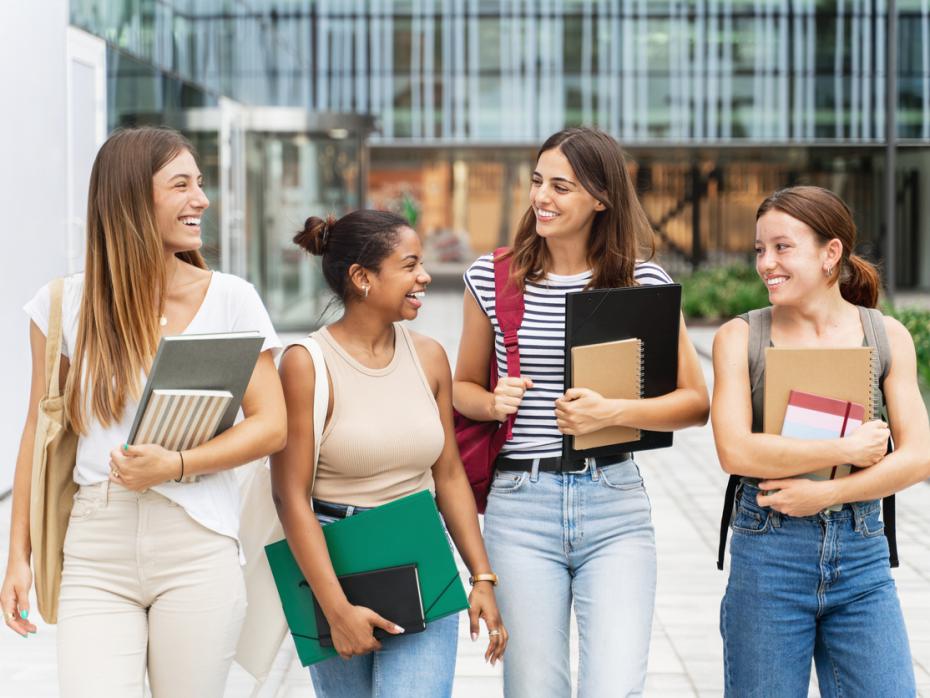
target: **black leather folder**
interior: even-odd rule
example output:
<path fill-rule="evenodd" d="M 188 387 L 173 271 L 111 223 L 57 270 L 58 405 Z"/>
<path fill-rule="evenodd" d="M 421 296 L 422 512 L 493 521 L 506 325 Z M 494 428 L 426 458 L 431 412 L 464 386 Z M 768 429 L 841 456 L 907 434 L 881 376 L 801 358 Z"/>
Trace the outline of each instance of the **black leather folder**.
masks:
<path fill-rule="evenodd" d="M 338 579 L 348 600 L 351 604 L 368 608 L 403 628 L 405 635 L 420 632 L 426 628 L 416 564 L 410 564 L 339 576 Z M 316 618 L 319 644 L 324 647 L 333 647 L 330 626 L 314 595 L 313 601 Z M 379 628 L 374 628 L 375 639 L 382 640 L 392 635 Z"/>
<path fill-rule="evenodd" d="M 681 285 L 667 284 L 581 291 L 566 295 L 565 374 L 565 388 L 572 387 L 572 347 L 636 338 L 642 341 L 643 367 L 642 398 L 661 396 L 677 388 L 679 329 L 680 325 Z M 575 460 L 587 457 L 603 457 L 625 452 L 646 450 L 671 446 L 673 441 L 672 432 L 658 432 L 642 430 L 640 440 L 577 451 L 573 446 L 574 436 L 563 437 L 563 458 Z"/>

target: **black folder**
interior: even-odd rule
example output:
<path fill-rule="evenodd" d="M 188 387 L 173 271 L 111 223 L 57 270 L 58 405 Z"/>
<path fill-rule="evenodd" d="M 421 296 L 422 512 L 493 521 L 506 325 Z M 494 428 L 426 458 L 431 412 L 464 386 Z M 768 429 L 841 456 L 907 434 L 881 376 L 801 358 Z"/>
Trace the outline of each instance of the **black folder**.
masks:
<path fill-rule="evenodd" d="M 677 388 L 679 330 L 680 324 L 681 286 L 677 284 L 666 284 L 580 291 L 566 295 L 565 364 L 565 387 L 572 387 L 572 347 L 589 345 L 638 337 L 643 343 L 643 397 L 657 397 L 671 392 Z M 563 437 L 563 459 L 576 460 L 587 457 L 605 457 L 624 452 L 646 450 L 672 446 L 673 433 L 642 430 L 638 441 L 583 450 L 574 450 L 572 436 Z"/>
<path fill-rule="evenodd" d="M 410 564 L 339 576 L 338 579 L 349 602 L 353 605 L 369 608 L 388 620 L 403 628 L 406 634 L 422 632 L 426 627 L 416 564 Z M 319 644 L 324 647 L 332 647 L 333 643 L 329 624 L 314 595 L 313 599 L 316 618 Z M 374 628 L 374 637 L 381 641 L 391 635 L 380 628 Z"/>

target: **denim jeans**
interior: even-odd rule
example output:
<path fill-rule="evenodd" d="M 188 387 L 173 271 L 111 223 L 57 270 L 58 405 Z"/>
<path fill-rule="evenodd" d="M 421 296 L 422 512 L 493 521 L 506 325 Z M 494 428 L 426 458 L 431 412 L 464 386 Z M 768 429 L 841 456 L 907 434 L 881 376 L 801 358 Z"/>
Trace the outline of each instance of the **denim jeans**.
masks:
<path fill-rule="evenodd" d="M 637 465 L 631 460 L 577 474 L 563 473 L 498 471 L 493 481 L 485 515 L 484 536 L 492 567 L 502 580 L 496 591 L 501 614 L 510 636 L 503 662 L 505 695 L 509 698 L 569 698 L 571 694 L 569 643 L 571 609 L 574 604 L 580 639 L 578 695 L 584 698 L 641 695 L 645 678 L 655 596 L 656 556 L 650 506 Z"/>
<path fill-rule="evenodd" d="M 419 633 L 389 637 L 381 641 L 383 649 L 347 660 L 337 657 L 310 666 L 310 673 L 317 698 L 392 698 L 400 695 L 406 698 L 443 698 L 451 696 L 455 668 L 458 636 L 458 613 L 426 624 L 426 630 Z M 318 520 L 324 526 L 337 520 L 317 513 Z M 360 512 L 365 508 L 345 506 L 348 515 Z"/>
<path fill-rule="evenodd" d="M 877 500 L 846 505 L 841 510 L 804 517 L 790 517 L 757 505 L 758 488 L 743 483 L 732 522 L 731 567 L 727 589 L 721 605 L 721 631 L 724 647 L 725 695 L 735 697 L 807 697 L 812 657 L 815 663 L 821 696 L 828 698 L 841 696 L 899 698 L 915 696 L 915 681 L 905 624 L 888 562 L 888 551 Z"/>

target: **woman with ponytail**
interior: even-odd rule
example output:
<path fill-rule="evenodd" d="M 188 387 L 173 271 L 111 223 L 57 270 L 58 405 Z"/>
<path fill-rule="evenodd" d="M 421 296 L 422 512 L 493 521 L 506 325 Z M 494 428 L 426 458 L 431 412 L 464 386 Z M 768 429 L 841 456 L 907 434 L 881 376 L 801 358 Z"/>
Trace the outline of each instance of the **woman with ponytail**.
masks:
<path fill-rule="evenodd" d="M 175 130 L 148 127 L 117 131 L 100 147 L 90 177 L 84 272 L 64 278 L 61 300 L 62 354 L 59 358 L 68 423 L 79 436 L 73 478 L 78 487 L 65 538 L 57 633 L 60 695 L 68 698 L 142 696 L 147 682 L 155 698 L 180 696 L 221 697 L 245 613 L 246 599 L 238 546 L 239 500 L 233 468 L 282 448 L 285 436 L 284 402 L 272 355 L 280 345 L 266 310 L 252 285 L 234 276 L 208 270 L 200 254 L 202 218 L 209 204 L 191 144 Z M 126 445 L 145 379 L 162 336 L 257 330 L 265 341 L 241 404 L 244 419 L 209 442 L 179 453 L 154 444 Z M 38 629 L 28 620 L 31 583 L 29 517 L 32 457 L 38 402 L 45 391 L 46 336 L 53 313 L 50 283 L 24 307 L 29 316 L 33 363 L 31 395 L 15 473 L 9 559 L 0 597 L 6 625 L 24 637 Z"/>
<path fill-rule="evenodd" d="M 778 191 L 763 202 L 756 213 L 756 269 L 769 291 L 771 305 L 724 324 L 715 337 L 712 418 L 717 449 L 723 469 L 740 478 L 732 514 L 731 571 L 721 610 L 726 696 L 807 696 L 813 658 L 821 696 L 914 696 L 915 682 L 906 630 L 889 563 L 889 546 L 884 535 L 878 500 L 930 477 L 930 425 L 917 383 L 915 349 L 909 333 L 899 322 L 876 311 L 880 277 L 874 266 L 854 253 L 856 229 L 849 209 L 835 194 L 819 187 L 799 186 Z M 765 346 L 820 348 L 873 346 L 878 356 L 877 379 L 889 422 L 880 421 L 878 408 L 867 422 L 846 438 L 805 440 L 762 433 Z M 812 480 L 803 475 L 842 463 L 857 466 L 850 475 L 832 480 Z M 889 436 L 894 439 L 894 453 L 886 454 Z"/>
<path fill-rule="evenodd" d="M 313 464 L 315 367 L 306 348 L 286 350 L 280 368 L 288 414 L 288 446 L 272 458 L 272 479 L 276 504 L 291 549 L 330 624 L 334 647 L 341 657 L 314 664 L 310 670 L 316 694 L 322 698 L 393 696 L 440 698 L 451 696 L 456 654 L 458 619 L 455 615 L 431 622 L 423 632 L 404 636 L 404 629 L 366 607 L 350 605 L 337 580 L 321 529 L 325 524 L 421 491 L 431 491 L 451 537 L 472 575 L 469 616 L 472 641 L 478 638 L 480 617 L 484 619 L 489 637 L 485 658 L 493 663 L 502 657 L 507 641 L 491 583 L 494 579 L 483 544 L 471 490 L 461 462 L 453 432 L 451 371 L 444 350 L 436 341 L 408 330 L 402 321 L 415 319 L 431 279 L 424 269 L 420 238 L 401 217 L 384 212 L 360 209 L 337 220 L 311 217 L 293 240 L 309 253 L 321 257 L 324 279 L 344 308 L 342 318 L 311 335 L 321 347 L 330 381 L 330 399 L 317 462 Z M 380 643 L 372 634 L 377 627 L 390 635 Z"/>

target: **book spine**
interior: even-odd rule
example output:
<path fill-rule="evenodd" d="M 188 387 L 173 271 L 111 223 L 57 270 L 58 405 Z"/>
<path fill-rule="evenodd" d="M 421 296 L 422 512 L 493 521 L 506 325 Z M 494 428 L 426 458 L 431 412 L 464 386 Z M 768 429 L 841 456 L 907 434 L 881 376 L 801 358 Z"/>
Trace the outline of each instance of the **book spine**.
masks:
<path fill-rule="evenodd" d="M 880 375 L 881 371 L 878 353 L 876 347 L 870 347 L 870 364 L 871 368 L 870 375 L 871 382 L 870 399 L 870 403 L 866 408 L 866 422 L 870 419 L 879 419 L 881 415 L 879 414 L 881 402 L 880 383 Z"/>

